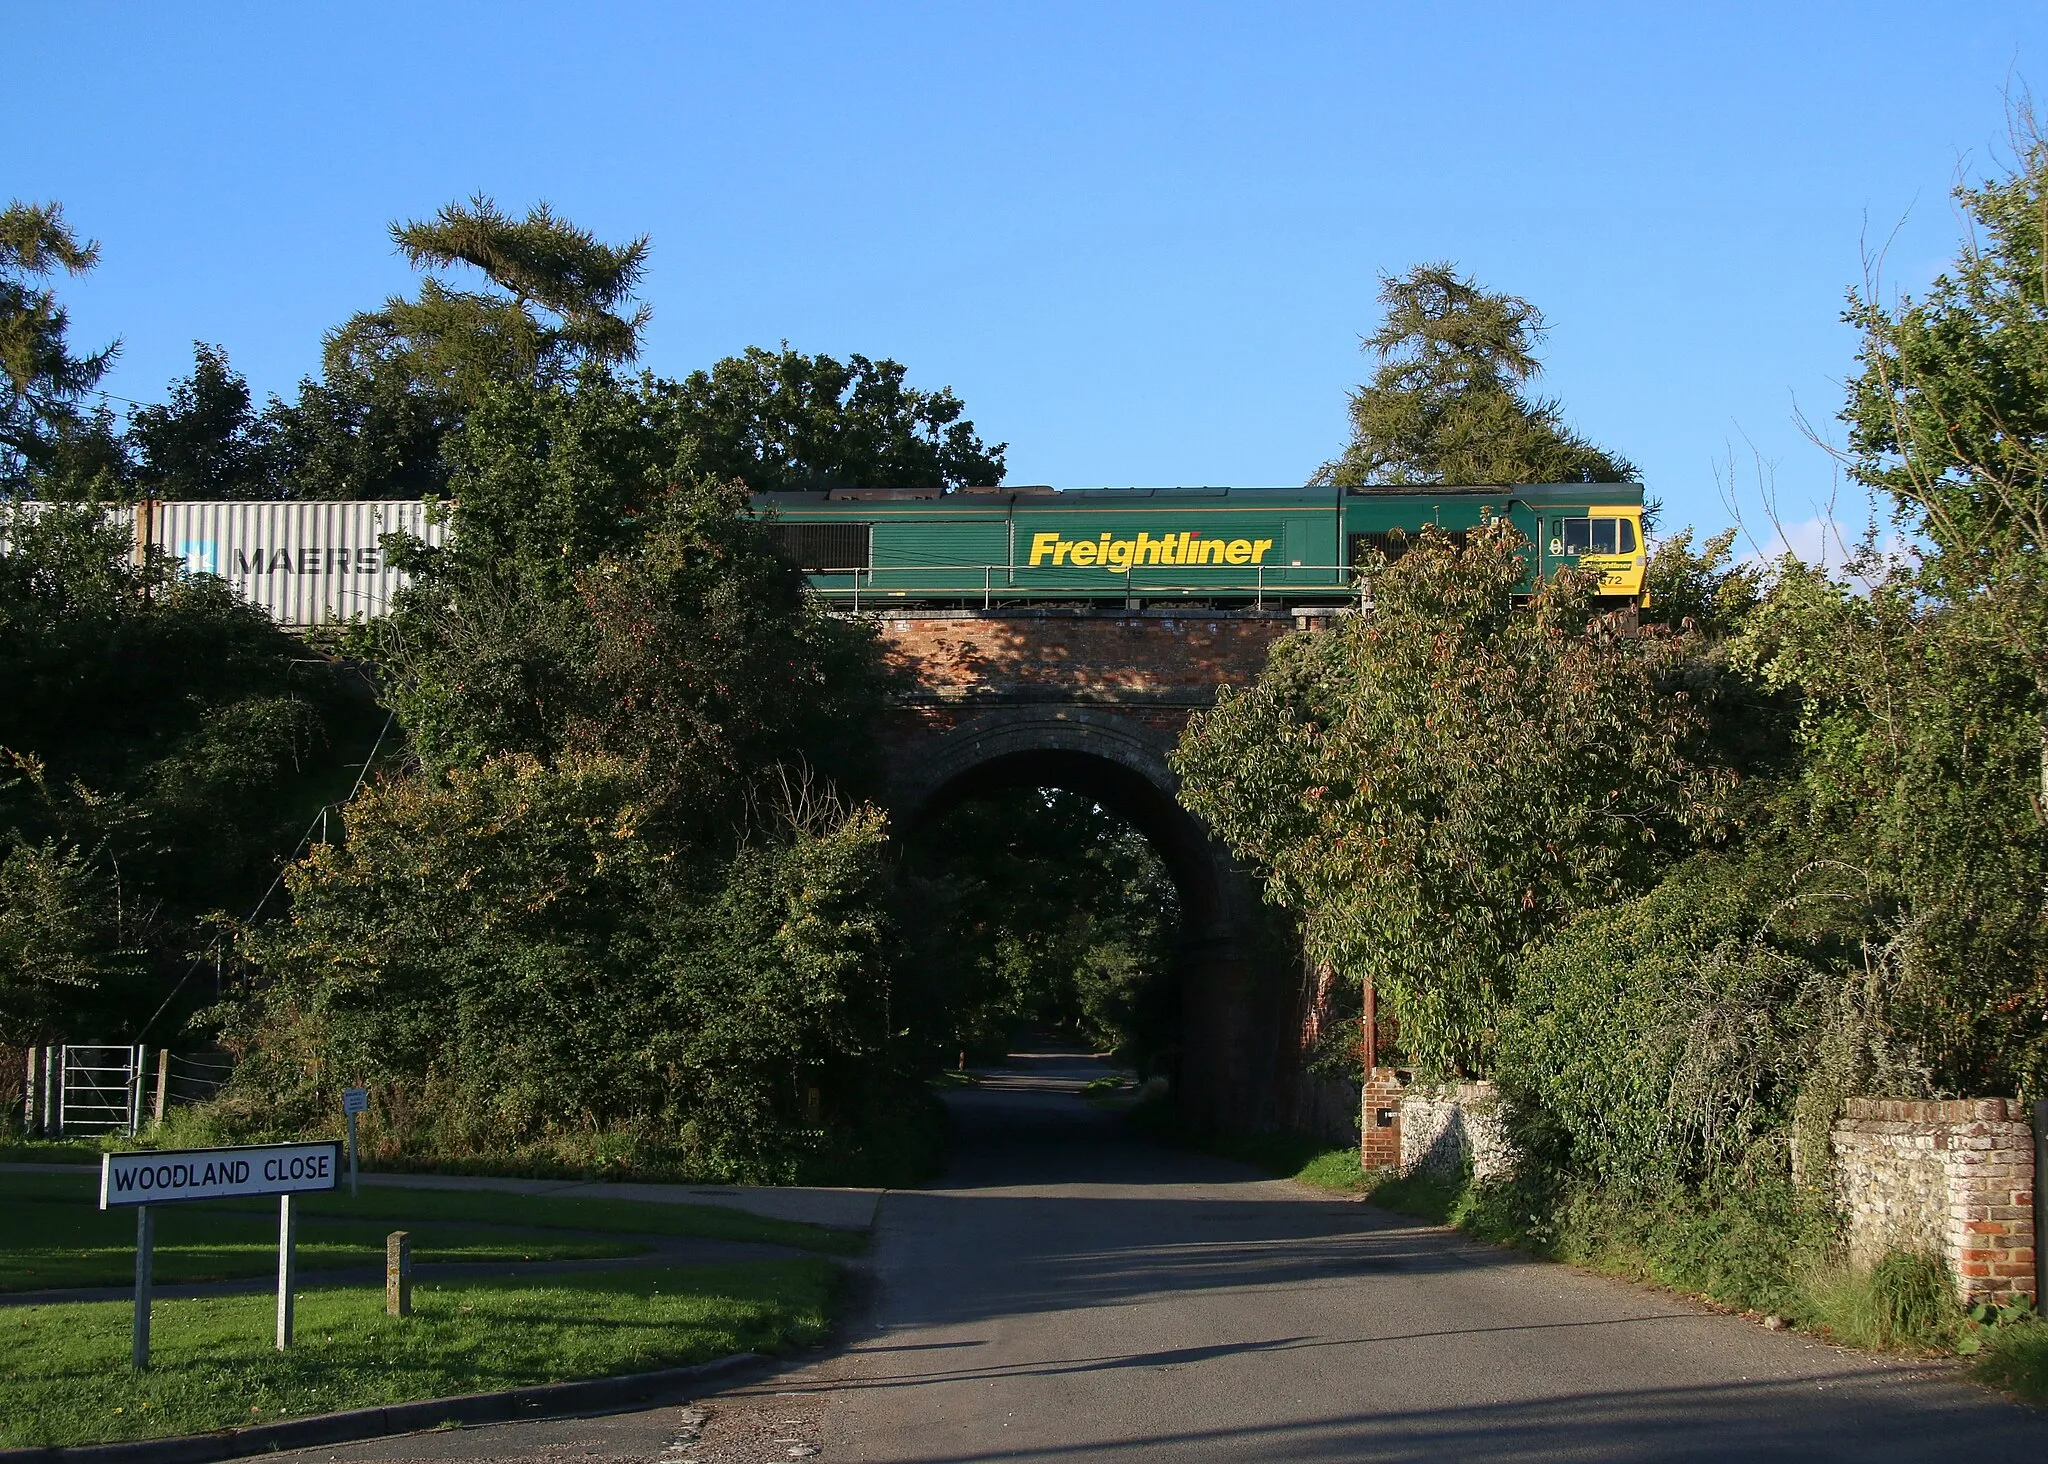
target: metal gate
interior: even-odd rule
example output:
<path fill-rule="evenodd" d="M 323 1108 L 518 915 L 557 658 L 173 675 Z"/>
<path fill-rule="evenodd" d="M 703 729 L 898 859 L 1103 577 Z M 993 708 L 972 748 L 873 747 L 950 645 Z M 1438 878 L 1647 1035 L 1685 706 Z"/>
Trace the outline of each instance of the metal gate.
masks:
<path fill-rule="evenodd" d="M 139 1078 L 142 1050 L 134 1046 L 64 1045 L 60 1054 L 56 1110 L 60 1131 L 65 1134 L 135 1133 L 140 1115 L 141 1089 Z"/>

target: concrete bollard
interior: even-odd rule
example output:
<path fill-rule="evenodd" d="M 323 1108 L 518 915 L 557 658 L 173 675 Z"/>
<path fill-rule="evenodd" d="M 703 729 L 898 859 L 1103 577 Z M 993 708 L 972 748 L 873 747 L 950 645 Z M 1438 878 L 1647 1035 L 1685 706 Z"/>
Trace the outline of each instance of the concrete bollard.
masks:
<path fill-rule="evenodd" d="M 411 1258 L 409 1233 L 404 1231 L 391 1232 L 387 1237 L 385 1303 L 387 1314 L 396 1317 L 405 1317 L 411 1315 Z"/>

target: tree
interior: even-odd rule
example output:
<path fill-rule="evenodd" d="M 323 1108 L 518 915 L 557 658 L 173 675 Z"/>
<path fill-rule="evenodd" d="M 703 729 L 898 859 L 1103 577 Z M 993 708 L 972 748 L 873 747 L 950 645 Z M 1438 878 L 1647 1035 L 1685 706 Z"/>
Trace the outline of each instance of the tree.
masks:
<path fill-rule="evenodd" d="M 619 758 L 570 754 L 551 762 L 509 753 L 439 780 L 404 778 L 370 786 L 350 805 L 348 843 L 317 850 L 287 870 L 293 918 L 251 932 L 243 946 L 267 977 L 231 1006 L 227 1039 L 245 1054 L 234 1094 L 270 1132 L 320 1124 L 332 1097 L 320 1074 L 344 1073 L 404 1099 L 381 1109 L 368 1138 L 382 1152 L 434 1156 L 519 1153 L 567 1163 L 639 1139 L 639 1157 L 708 1178 L 790 1183 L 825 1168 L 860 1139 L 861 1100 L 887 1074 L 887 973 L 878 918 L 887 829 L 879 813 L 799 797 L 768 807 L 737 854 L 724 864 L 681 857 L 648 821 L 642 769 Z"/>
<path fill-rule="evenodd" d="M 432 220 L 394 223 L 389 233 L 401 252 L 416 269 L 445 269 L 462 264 L 481 272 L 492 289 L 460 291 L 429 275 L 415 300 L 392 297 L 380 313 L 355 318 L 342 332 L 390 336 L 414 379 L 467 402 L 494 382 L 560 382 L 584 361 L 610 365 L 632 361 L 651 310 L 642 304 L 629 315 L 619 314 L 644 273 L 649 244 L 646 236 L 610 247 L 540 204 L 516 221 L 481 193 L 466 203 L 444 205 Z"/>
<path fill-rule="evenodd" d="M 393 296 L 380 310 L 356 314 L 327 335 L 320 376 L 303 379 L 295 402 L 273 401 L 264 415 L 263 433 L 274 444 L 280 491 L 297 498 L 407 498 L 441 495 L 453 470 L 447 445 L 469 410 L 496 385 L 566 385 L 582 366 L 613 367 L 633 359 L 650 312 L 644 305 L 625 313 L 632 290 L 645 272 L 647 238 L 607 246 L 541 204 L 516 220 L 480 194 L 466 203 L 450 203 L 429 220 L 392 223 L 391 238 L 418 269 L 473 268 L 484 276 L 484 289 L 459 289 L 430 274 L 414 299 Z"/>
<path fill-rule="evenodd" d="M 1845 318 L 1864 334 L 1843 417 L 1849 427 L 1848 462 L 1857 478 L 1891 498 L 1900 521 L 1927 542 L 1920 588 L 1949 603 L 1984 602 L 1976 622 L 2031 665 L 2039 746 L 2034 774 L 2038 815 L 2048 824 L 2048 248 L 2048 141 L 2030 110 L 2015 116 L 2016 161 L 2004 175 L 1955 194 L 1976 230 L 1964 240 L 1953 268 L 1936 278 L 1923 298 L 1881 302 L 1874 282 L 1851 300 Z"/>
<path fill-rule="evenodd" d="M 1279 643 L 1259 681 L 1192 720 L 1174 756 L 1186 803 L 1265 879 L 1269 899 L 1300 915 L 1310 956 L 1374 991 L 1408 1059 L 1430 1071 L 1483 1072 L 1517 951 L 1573 914 L 1639 890 L 1715 816 L 1723 779 L 1698 753 L 1703 718 L 1677 674 L 1695 651 L 1688 634 L 1630 634 L 1592 615 L 1587 577 L 1569 573 L 1543 583 L 1525 609 L 1514 602 L 1524 572 L 1518 534 L 1502 521 L 1474 533 L 1464 547 L 1430 527 L 1400 560 L 1369 565 L 1375 612 Z"/>
<path fill-rule="evenodd" d="M 291 497 L 314 500 L 436 497 L 443 495 L 451 468 L 443 447 L 462 419 L 461 405 L 447 392 L 419 382 L 408 367 L 405 342 L 380 318 L 360 318 L 325 339 L 320 376 L 302 379 L 295 402 L 273 399 L 264 417 L 280 461 L 278 476 Z"/>
<path fill-rule="evenodd" d="M 2048 841 L 2034 794 L 2040 735 L 2033 666 L 2009 641 L 1999 596 L 1977 595 L 1957 604 L 1927 598 L 1924 577 L 1902 567 L 1883 575 L 1866 565 L 1871 581 L 1861 593 L 1805 566 L 1787 562 L 1733 644 L 1734 656 L 1763 686 L 1795 702 L 1800 756 L 1779 838 L 1858 876 L 1860 902 L 1870 908 L 1864 939 L 1899 948 L 1887 974 L 1889 1020 L 1899 1039 L 1915 1048 L 1943 1090 L 1965 1094 L 2040 1091 L 2048 1076 Z"/>
<path fill-rule="evenodd" d="M 132 1033 L 163 1000 L 207 941 L 209 912 L 252 907 L 322 801 L 344 795 L 358 771 L 342 761 L 369 748 L 379 720 L 367 698 L 307 660 L 306 649 L 212 576 L 184 576 L 160 554 L 135 563 L 130 533 L 91 505 L 54 504 L 0 518 L 8 549 L 0 557 L 0 717 L 0 962 L 19 961 L 16 986 L 39 988 L 37 1020 L 78 1037 Z"/>
<path fill-rule="evenodd" d="M 912 833 L 905 841 L 912 907 L 903 919 L 920 951 L 925 986 L 919 1022 L 947 1061 L 962 1053 L 1000 1056 L 1022 1024 L 1061 1029 L 1147 1068 L 1156 1066 L 1172 1040 L 1164 979 L 1177 926 L 1178 900 L 1170 875 L 1142 833 L 1086 795 L 1051 788 L 1020 788 L 972 799 Z"/>
<path fill-rule="evenodd" d="M 695 443 L 694 466 L 701 472 L 744 480 L 755 492 L 845 487 L 947 491 L 970 485 L 994 485 L 1003 481 L 1005 445 L 984 446 L 951 390 L 927 391 L 907 387 L 902 364 L 855 355 L 843 363 L 828 355 L 806 356 L 785 346 L 778 352 L 755 347 L 686 378 L 672 389 L 676 428 Z"/>
<path fill-rule="evenodd" d="M 30 491 L 32 474 L 55 467 L 63 443 L 79 419 L 79 401 L 103 379 L 118 350 L 118 341 L 88 356 L 73 356 L 68 341 L 69 314 L 42 281 L 58 268 L 76 277 L 92 269 L 100 257 L 97 241 L 81 242 L 65 222 L 61 203 L 38 205 L 15 200 L 0 215 L 0 375 L 4 375 L 0 405 L 0 495 L 16 496 Z"/>
<path fill-rule="evenodd" d="M 1415 266 L 1405 276 L 1382 276 L 1383 324 L 1364 344 L 1381 361 L 1371 382 L 1351 392 L 1352 441 L 1339 458 L 1323 466 L 1315 481 L 1344 485 L 1487 484 L 1610 482 L 1634 479 L 1636 469 L 1626 459 L 1594 445 L 1565 426 L 1556 400 L 1531 396 L 1524 389 L 1542 370 L 1534 351 L 1548 330 L 1541 313 L 1525 299 L 1484 291 L 1448 262 Z"/>
<path fill-rule="evenodd" d="M 253 411 L 247 381 L 231 367 L 223 349 L 196 342 L 192 375 L 172 383 L 166 404 L 139 407 L 132 412 L 127 435 L 134 456 L 133 481 L 146 495 L 160 498 L 216 500 L 261 499 L 287 496 L 278 477 L 278 454 L 270 421 Z"/>
<path fill-rule="evenodd" d="M 472 414 L 461 438 L 453 535 L 447 548 L 412 558 L 416 582 L 401 594 L 391 619 L 369 633 L 389 674 L 390 700 L 426 765 L 439 772 L 513 749 L 551 758 L 571 748 L 647 759 L 651 776 L 676 794 L 672 810 L 699 820 L 727 817 L 750 779 L 774 764 L 804 762 L 842 783 L 863 784 L 883 682 L 872 632 L 828 615 L 803 593 L 800 577 L 775 554 L 766 527 L 744 514 L 744 486 L 688 473 L 688 442 L 665 416 L 662 390 L 586 366 L 571 388 L 508 385 L 490 394 Z"/>

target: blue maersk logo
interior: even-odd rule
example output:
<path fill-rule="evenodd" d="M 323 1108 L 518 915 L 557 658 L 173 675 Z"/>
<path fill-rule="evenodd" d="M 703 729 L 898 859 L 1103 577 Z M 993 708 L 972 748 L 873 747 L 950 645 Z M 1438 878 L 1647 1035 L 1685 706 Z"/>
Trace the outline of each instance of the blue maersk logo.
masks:
<path fill-rule="evenodd" d="M 220 574 L 218 545 L 216 541 L 204 540 L 186 540 L 179 543 L 178 552 L 186 573 L 216 575 Z"/>

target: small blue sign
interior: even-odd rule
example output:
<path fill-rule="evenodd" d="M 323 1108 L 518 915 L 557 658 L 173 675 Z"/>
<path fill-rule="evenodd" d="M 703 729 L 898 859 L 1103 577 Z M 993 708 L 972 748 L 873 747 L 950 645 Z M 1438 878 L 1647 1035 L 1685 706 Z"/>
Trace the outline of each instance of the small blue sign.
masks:
<path fill-rule="evenodd" d="M 219 575 L 219 555 L 217 542 L 208 540 L 180 540 L 178 551 L 186 573 Z"/>

